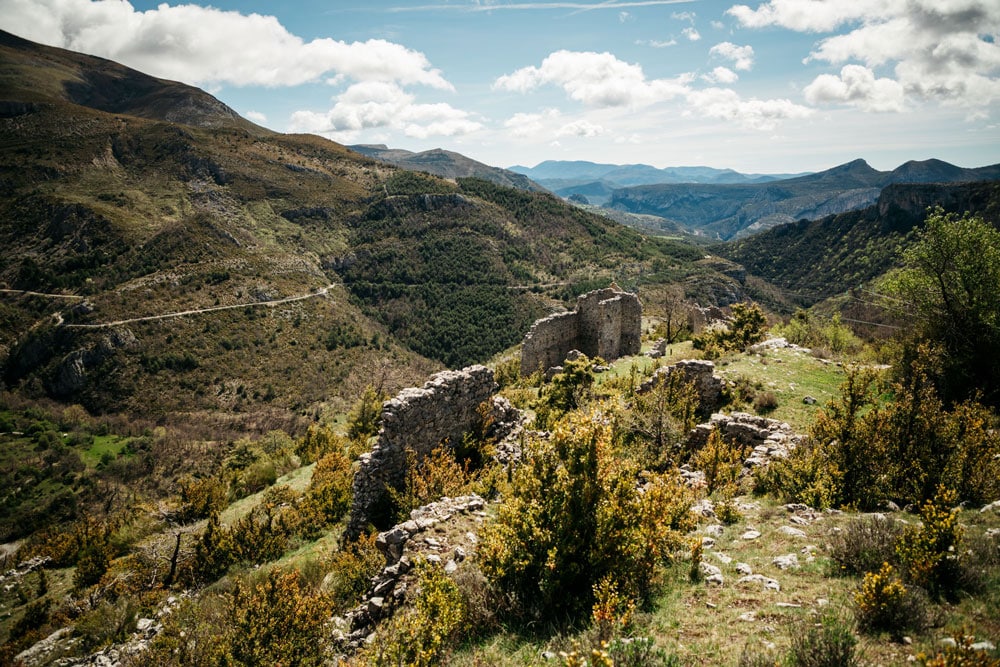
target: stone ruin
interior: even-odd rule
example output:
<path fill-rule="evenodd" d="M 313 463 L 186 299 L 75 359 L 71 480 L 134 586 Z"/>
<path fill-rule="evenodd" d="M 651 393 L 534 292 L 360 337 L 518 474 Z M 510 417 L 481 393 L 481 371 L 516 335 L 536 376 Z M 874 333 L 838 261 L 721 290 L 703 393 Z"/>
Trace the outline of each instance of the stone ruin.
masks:
<path fill-rule="evenodd" d="M 539 369 L 544 370 L 561 364 L 571 350 L 578 350 L 590 357 L 600 357 L 608 361 L 640 352 L 642 306 L 637 296 L 614 287 L 590 292 L 579 297 L 575 311 L 557 313 L 536 321 L 523 340 L 521 355 L 521 375 L 529 375 Z"/>
<path fill-rule="evenodd" d="M 789 424 L 772 419 L 740 412 L 735 412 L 727 415 L 717 413 L 712 415 L 709 422 L 697 425 L 689 434 L 689 445 L 697 450 L 707 442 L 712 430 L 717 429 L 725 440 L 742 446 L 752 451 L 744 463 L 746 469 L 766 464 L 773 458 L 784 458 L 795 448 L 805 440 L 807 436 L 795 433 Z"/>
<path fill-rule="evenodd" d="M 492 397 L 497 388 L 492 370 L 478 364 L 459 371 L 445 371 L 435 374 L 420 388 L 407 388 L 383 404 L 381 415 L 381 427 L 375 444 L 370 452 L 361 455 L 353 481 L 353 503 L 345 535 L 346 540 L 355 539 L 388 502 L 388 488 L 401 489 L 405 479 L 407 450 L 412 450 L 419 460 L 443 443 L 460 444 L 464 435 L 482 425 L 483 419 L 479 406 Z"/>
<path fill-rule="evenodd" d="M 698 412 L 704 415 L 710 414 L 722 404 L 723 379 L 714 374 L 715 366 L 713 362 L 705 360 L 681 360 L 675 364 L 656 369 L 650 379 L 642 383 L 638 389 L 638 393 L 645 393 L 653 389 L 675 373 L 682 373 L 686 382 L 693 382 L 699 398 Z"/>

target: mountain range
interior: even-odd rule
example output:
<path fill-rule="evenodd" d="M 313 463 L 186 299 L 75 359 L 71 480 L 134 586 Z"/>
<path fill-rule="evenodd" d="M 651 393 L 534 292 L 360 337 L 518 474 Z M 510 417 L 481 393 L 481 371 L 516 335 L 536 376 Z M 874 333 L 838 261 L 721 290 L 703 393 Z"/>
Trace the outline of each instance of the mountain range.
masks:
<path fill-rule="evenodd" d="M 634 213 L 659 216 L 675 222 L 692 232 L 723 240 L 745 236 L 778 225 L 803 219 L 817 219 L 829 215 L 867 207 L 876 202 L 883 188 L 896 183 L 952 183 L 1000 180 L 1000 164 L 972 169 L 962 168 L 936 159 L 908 162 L 889 172 L 875 170 L 862 159 L 857 160 L 814 174 L 764 183 L 741 184 L 657 184 L 618 189 L 612 193 L 606 206 Z"/>

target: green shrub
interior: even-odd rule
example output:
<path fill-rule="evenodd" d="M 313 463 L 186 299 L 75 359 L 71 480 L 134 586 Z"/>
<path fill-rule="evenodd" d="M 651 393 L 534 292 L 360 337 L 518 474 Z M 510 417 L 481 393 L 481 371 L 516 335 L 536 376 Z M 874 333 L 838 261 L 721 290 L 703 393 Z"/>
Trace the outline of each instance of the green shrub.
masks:
<path fill-rule="evenodd" d="M 840 531 L 832 535 L 829 544 L 829 554 L 836 566 L 833 574 L 862 575 L 869 572 L 876 572 L 885 562 L 896 563 L 896 544 L 902 532 L 900 525 L 896 522 L 878 515 L 873 515 L 852 520 Z"/>
<path fill-rule="evenodd" d="M 642 468 L 664 470 L 677 463 L 682 455 L 681 450 L 687 439 L 687 433 L 696 425 L 696 413 L 699 403 L 697 389 L 680 373 L 671 373 L 648 391 L 635 394 L 631 406 L 625 409 L 617 421 L 617 430 L 615 438 Z"/>
<path fill-rule="evenodd" d="M 877 386 L 872 371 L 849 370 L 838 400 L 832 401 L 819 413 L 811 429 L 811 444 L 796 448 L 787 459 L 773 463 L 757 477 L 759 487 L 814 506 L 853 506 L 863 509 L 877 509 L 891 499 L 898 504 L 920 504 L 933 497 L 939 484 L 959 491 L 959 500 L 980 503 L 1000 495 L 1000 433 L 992 427 L 996 418 L 984 407 L 971 401 L 946 410 L 931 381 L 931 367 L 935 363 L 933 352 L 927 349 L 913 361 L 906 382 Z M 880 401 L 880 393 L 891 393 L 891 401 Z"/>
<path fill-rule="evenodd" d="M 85 648 L 91 651 L 111 644 L 124 642 L 134 632 L 139 614 L 139 607 L 131 597 L 124 597 L 113 602 L 107 601 L 102 601 L 93 609 L 86 613 L 76 620 L 75 633 L 81 640 Z"/>
<path fill-rule="evenodd" d="M 732 318 L 725 327 L 707 329 L 699 335 L 694 337 L 694 348 L 708 352 L 714 352 L 743 351 L 748 347 L 764 339 L 767 326 L 767 318 L 759 306 L 754 303 L 735 303 L 731 306 Z"/>
<path fill-rule="evenodd" d="M 810 626 L 804 631 L 793 632 L 787 663 L 790 667 L 851 667 L 860 663 L 856 655 L 857 640 L 850 628 L 842 621 L 834 616 L 825 616 L 818 626 Z"/>
<path fill-rule="evenodd" d="M 607 576 L 633 599 L 645 599 L 656 584 L 658 568 L 682 543 L 681 535 L 695 525 L 689 509 L 693 497 L 676 476 L 649 474 L 642 492 L 637 483 L 638 468 L 615 453 L 603 415 L 572 413 L 556 425 L 550 439 L 530 443 L 530 457 L 515 472 L 511 491 L 499 507 L 496 519 L 485 526 L 480 551 L 481 567 L 493 586 L 511 603 L 508 611 L 525 621 L 543 617 L 560 621 L 578 618 L 593 605 L 592 587 Z"/>

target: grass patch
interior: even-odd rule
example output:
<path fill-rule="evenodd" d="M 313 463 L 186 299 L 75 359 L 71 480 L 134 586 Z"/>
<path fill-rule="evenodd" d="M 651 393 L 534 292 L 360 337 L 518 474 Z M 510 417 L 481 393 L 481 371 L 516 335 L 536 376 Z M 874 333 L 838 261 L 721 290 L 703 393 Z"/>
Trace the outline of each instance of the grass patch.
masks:
<path fill-rule="evenodd" d="M 808 354 L 790 349 L 776 349 L 757 354 L 743 354 L 727 357 L 715 362 L 717 374 L 732 382 L 744 378 L 755 386 L 760 385 L 762 392 L 771 392 L 776 400 L 776 406 L 768 412 L 767 417 L 790 423 L 797 431 L 805 432 L 815 419 L 816 412 L 828 401 L 839 395 L 839 387 L 845 376 L 844 369 L 840 365 L 815 358 Z M 751 411 L 752 405 L 746 404 L 735 408 Z M 808 397 L 815 399 L 815 404 L 808 404 L 803 401 Z"/>
<path fill-rule="evenodd" d="M 97 468 L 102 461 L 106 463 L 122 455 L 129 443 L 130 438 L 117 435 L 105 435 L 101 436 L 93 436 L 93 440 L 89 447 L 80 451 L 80 458 L 88 468 Z"/>

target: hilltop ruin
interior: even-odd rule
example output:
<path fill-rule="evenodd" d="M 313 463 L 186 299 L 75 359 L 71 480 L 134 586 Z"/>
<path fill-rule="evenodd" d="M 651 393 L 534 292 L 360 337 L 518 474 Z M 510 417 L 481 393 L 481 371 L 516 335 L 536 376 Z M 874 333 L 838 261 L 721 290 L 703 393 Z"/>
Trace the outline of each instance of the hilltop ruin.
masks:
<path fill-rule="evenodd" d="M 554 314 L 535 322 L 523 340 L 521 355 L 521 375 L 529 375 L 539 369 L 544 370 L 561 364 L 571 350 L 577 350 L 591 357 L 600 357 L 607 361 L 640 353 L 642 304 L 636 295 L 613 287 L 590 292 L 579 297 L 575 311 Z"/>

